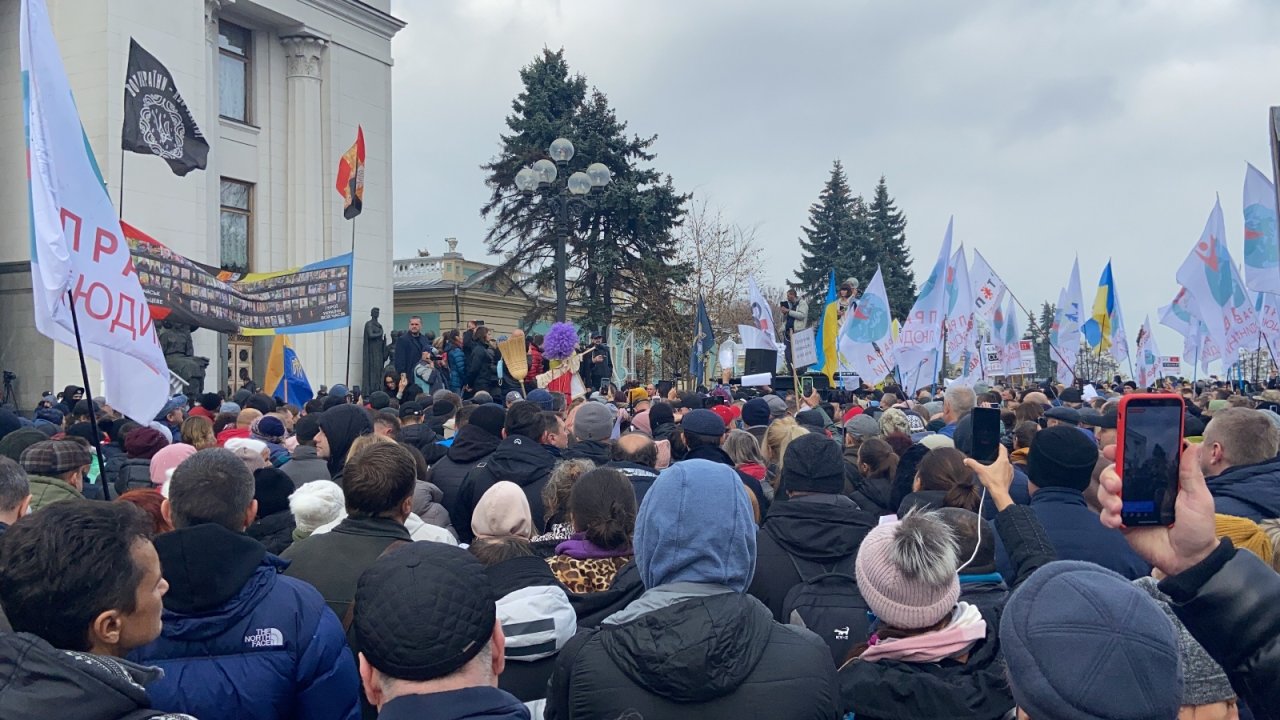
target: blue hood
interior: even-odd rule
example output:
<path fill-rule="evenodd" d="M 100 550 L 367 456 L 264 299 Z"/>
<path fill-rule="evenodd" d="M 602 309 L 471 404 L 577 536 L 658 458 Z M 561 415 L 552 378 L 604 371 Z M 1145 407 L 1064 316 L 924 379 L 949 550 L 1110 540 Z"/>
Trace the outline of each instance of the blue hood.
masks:
<path fill-rule="evenodd" d="M 707 460 L 685 460 L 661 472 L 645 495 L 637 517 L 634 543 L 636 564 L 646 589 L 677 582 L 710 583 L 722 585 L 741 593 L 749 587 L 755 568 L 757 531 L 747 490 L 732 467 Z"/>

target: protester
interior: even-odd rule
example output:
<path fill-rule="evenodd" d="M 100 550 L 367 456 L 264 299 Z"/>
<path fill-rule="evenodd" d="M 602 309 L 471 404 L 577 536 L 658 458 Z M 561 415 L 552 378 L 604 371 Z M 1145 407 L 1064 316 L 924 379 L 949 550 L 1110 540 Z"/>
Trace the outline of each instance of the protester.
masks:
<path fill-rule="evenodd" d="M 767 468 L 758 443 L 754 436 L 744 430 L 728 430 L 722 447 L 733 462 L 735 469 L 754 478 L 762 483 L 766 480 Z"/>
<path fill-rule="evenodd" d="M 410 543 L 412 538 L 404 523 L 411 510 L 416 467 L 408 450 L 392 442 L 382 440 L 358 449 L 348 461 L 348 473 L 342 484 L 347 515 L 333 530 L 294 543 L 281 556 L 290 562 L 284 574 L 310 583 L 319 591 L 327 605 L 346 627 L 350 625 L 350 608 L 360 574 L 391 546 Z"/>
<path fill-rule="evenodd" d="M 183 421 L 180 432 L 179 442 L 192 446 L 199 450 L 217 447 L 217 441 L 213 429 L 212 418 L 194 415 Z"/>
<path fill-rule="evenodd" d="M 531 540 L 534 553 L 544 557 L 549 557 L 554 554 L 556 546 L 561 542 L 569 539 L 574 531 L 569 515 L 569 500 L 573 487 L 582 476 L 594 470 L 597 466 L 591 461 L 583 458 L 572 460 L 562 460 L 556 463 L 542 492 L 542 497 L 546 532 L 535 536 Z"/>
<path fill-rule="evenodd" d="M 421 318 L 415 315 L 410 318 L 407 332 L 403 333 L 395 342 L 392 355 L 392 366 L 397 381 L 402 378 L 412 378 L 413 369 L 419 361 L 423 353 L 429 351 L 429 341 L 421 332 L 422 323 Z M 365 391 L 369 392 L 374 389 L 371 388 Z"/>
<path fill-rule="evenodd" d="M 807 430 L 798 426 L 792 418 L 787 418 L 780 420 L 776 420 L 770 425 L 761 448 L 762 454 L 767 466 L 766 482 L 762 484 L 768 486 L 771 494 L 776 498 L 779 492 L 781 475 L 780 468 L 787 445 L 793 440 L 808 434 Z"/>
<path fill-rule="evenodd" d="M 961 561 L 951 530 L 935 512 L 917 511 L 890 525 L 879 525 L 868 533 L 859 550 L 856 563 L 857 584 L 878 622 L 864 649 L 856 649 L 839 674 L 844 710 L 856 716 L 886 720 L 931 717 L 1002 718 L 1014 705 L 1005 681 L 994 617 L 985 617 L 979 609 L 961 600 L 957 571 Z"/>
<path fill-rule="evenodd" d="M 62 718 L 191 720 L 190 716 L 156 710 L 145 689 L 160 676 L 158 671 L 123 659 L 130 651 L 153 640 L 160 633 L 162 600 L 168 588 L 151 539 L 151 522 L 140 509 L 127 503 L 105 503 L 82 500 L 61 503 L 18 523 L 0 539 L 0 603 L 14 631 L 0 634 L 0 696 L 3 700 L 0 715 L 6 718 Z M 91 548 L 93 552 L 73 552 L 78 548 Z"/>
<path fill-rule="evenodd" d="M 721 419 L 709 410 L 698 409 L 688 412 L 681 421 L 682 436 L 688 451 L 683 462 L 698 459 L 708 460 L 734 468 L 734 462 L 724 451 L 721 446 L 727 429 Z M 758 520 L 768 511 L 768 500 L 759 481 L 748 474 L 734 470 L 742 483 L 751 494 L 753 513 Z"/>
<path fill-rule="evenodd" d="M 858 455 L 858 469 L 861 480 L 852 497 L 863 509 L 881 516 L 897 513 L 897 504 L 893 504 L 893 489 L 899 461 L 899 457 L 887 441 L 878 437 L 870 437 L 861 444 Z"/>
<path fill-rule="evenodd" d="M 497 405 L 489 404 L 476 407 L 465 426 L 458 431 L 443 457 L 431 466 L 427 479 L 439 488 L 444 493 L 440 503 L 452 514 L 456 505 L 459 491 L 468 473 L 480 462 L 494 452 L 501 441 L 507 411 Z"/>
<path fill-rule="evenodd" d="M 530 506 L 523 490 L 517 484 L 506 481 L 499 481 L 489 488 L 481 498 L 472 516 L 471 534 L 475 545 L 491 540 L 513 537 L 529 540 L 533 534 L 533 523 Z"/>
<path fill-rule="evenodd" d="M 1133 582 L 1135 586 L 1150 596 L 1172 624 L 1177 638 L 1179 658 L 1183 673 L 1183 687 L 1179 717 L 1204 718 L 1227 718 L 1238 717 L 1237 696 L 1221 666 L 1217 664 L 1191 635 L 1176 615 L 1170 605 L 1170 598 L 1158 589 L 1158 580 L 1154 577 L 1144 577 Z"/>
<path fill-rule="evenodd" d="M 965 454 L 950 447 L 940 447 L 925 454 L 918 465 L 912 493 L 904 498 L 898 509 L 899 518 L 904 516 L 914 508 L 938 509 L 944 507 L 952 507 L 977 512 L 981 498 L 981 487 L 970 470 L 965 466 Z"/>
<path fill-rule="evenodd" d="M 547 700 L 546 718 L 692 717 L 707 718 L 767 717 L 830 720 L 838 715 L 838 692 L 830 655 L 821 641 L 809 632 L 776 623 L 766 608 L 746 593 L 755 568 L 756 530 L 750 504 L 734 469 L 721 463 L 697 459 L 684 461 L 664 471 L 647 494 L 638 514 L 634 541 L 636 564 L 646 590 L 643 596 L 572 641 L 559 653 Z"/>
<path fill-rule="evenodd" d="M 263 468 L 254 472 L 255 491 L 254 498 L 258 505 L 257 516 L 245 531 L 248 536 L 260 542 L 271 554 L 280 555 L 292 544 L 295 522 L 289 507 L 289 497 L 295 489 L 291 480 L 281 469 L 271 468 Z"/>
<path fill-rule="evenodd" d="M 200 451 L 179 465 L 172 476 L 165 512 L 176 530 L 156 537 L 155 544 L 170 591 L 164 598 L 163 628 L 158 639 L 132 652 L 130 659 L 159 666 L 166 673 L 147 687 L 152 699 L 160 706 L 191 713 L 202 720 L 222 718 L 259 719 L 287 717 L 356 719 L 359 715 L 358 678 L 338 620 L 324 605 L 322 596 L 308 584 L 280 574 L 286 564 L 243 533 L 256 514 L 253 477 L 238 458 L 224 448 Z"/>
<path fill-rule="evenodd" d="M 1280 449 L 1280 432 L 1260 411 L 1243 408 L 1229 408 L 1216 413 L 1205 429 L 1200 457 L 1203 472 L 1219 513 L 1257 520 L 1280 518 L 1280 460 L 1276 457 Z"/>
<path fill-rule="evenodd" d="M 605 466 L 619 471 L 631 481 L 636 497 L 637 507 L 658 476 L 658 455 L 657 446 L 649 436 L 634 431 L 625 433 L 614 443 L 611 453 L 611 461 Z"/>
<path fill-rule="evenodd" d="M 348 451 L 357 438 L 373 431 L 372 424 L 366 411 L 357 406 L 344 404 L 326 410 L 319 416 L 320 430 L 315 437 L 318 458 L 325 459 L 332 480 L 341 484 Z"/>
<path fill-rule="evenodd" d="M 496 350 L 491 346 L 489 328 L 483 325 L 476 328 L 473 334 L 473 345 L 467 353 L 466 370 L 467 385 L 472 394 L 483 391 L 490 395 L 490 399 L 483 402 L 491 402 L 493 393 L 497 391 L 498 380 L 496 370 L 498 356 Z"/>
<path fill-rule="evenodd" d="M 937 432 L 945 436 L 954 438 L 958 422 L 970 414 L 976 405 L 976 396 L 972 388 L 961 385 L 954 385 L 946 389 L 943 398 L 943 418 L 945 425 Z"/>
<path fill-rule="evenodd" d="M 793 587 L 825 573 L 841 573 L 852 575 L 854 558 L 863 539 L 876 522 L 875 514 L 862 511 L 855 502 L 842 494 L 844 481 L 840 445 L 820 435 L 808 434 L 791 442 L 786 450 L 783 484 L 788 488 L 789 500 L 773 504 L 758 534 L 755 572 L 748 592 L 762 602 L 779 622 L 788 622 L 791 617 L 786 602 Z"/>
<path fill-rule="evenodd" d="M 487 490 L 497 482 L 503 480 L 513 482 L 522 488 L 531 507 L 536 534 L 544 531 L 544 508 L 540 497 L 556 459 L 537 440 L 543 433 L 544 423 L 541 409 L 534 403 L 521 401 L 508 408 L 502 433 L 503 439 L 489 457 L 475 466 L 467 475 L 459 489 L 458 498 L 451 513 L 454 528 L 459 534 L 459 540 L 469 541 L 471 537 L 471 517 L 476 505 Z"/>
<path fill-rule="evenodd" d="M 744 403 L 741 410 L 741 418 L 745 431 L 752 435 L 761 446 L 763 446 L 765 435 L 770 423 L 770 409 L 767 401 L 762 398 L 752 398 Z"/>
<path fill-rule="evenodd" d="M 632 544 L 637 508 L 634 487 L 622 473 L 610 468 L 596 468 L 584 474 L 573 485 L 569 498 L 569 513 L 574 533 L 556 546 L 555 555 L 547 560 L 555 576 L 569 591 L 581 594 L 608 590 L 619 570 L 631 560 L 633 555 Z"/>
<path fill-rule="evenodd" d="M 0 456 L 0 537 L 17 520 L 27 515 L 31 500 L 31 493 L 28 475 L 21 465 L 7 457 Z"/>
<path fill-rule="evenodd" d="M 617 414 L 611 407 L 600 402 L 589 402 L 580 407 L 575 417 L 571 440 L 562 455 L 567 459 L 582 458 L 590 459 L 599 466 L 609 462 L 611 453 L 610 438 L 614 431 Z"/>
<path fill-rule="evenodd" d="M 268 414 L 256 419 L 250 424 L 250 437 L 265 443 L 268 449 L 269 459 L 272 466 L 278 467 L 288 462 L 291 456 L 289 450 L 283 446 L 287 436 L 284 420 L 273 414 Z"/>
<path fill-rule="evenodd" d="M 1125 529 L 1125 537 L 1131 547 L 1165 576 L 1157 588 L 1171 599 L 1170 607 L 1192 636 L 1226 672 L 1243 705 L 1257 718 L 1280 716 L 1280 686 L 1273 681 L 1280 672 L 1280 613 L 1275 612 L 1275 600 L 1280 597 L 1280 576 L 1251 553 L 1237 551 L 1228 540 L 1219 540 L 1215 535 L 1214 501 L 1202 473 L 1201 447 L 1192 443 L 1183 450 L 1175 512 L 1178 521 L 1174 525 Z M 1101 523 L 1108 528 L 1122 528 L 1121 481 L 1113 466 L 1102 473 L 1098 498 L 1102 506 Z M 1114 447 L 1104 451 L 1113 460 Z"/>
<path fill-rule="evenodd" d="M 81 487 L 93 458 L 89 447 L 82 439 L 46 440 L 32 444 L 22 451 L 20 463 L 28 476 L 31 498 L 29 505 L 30 511 L 34 513 L 57 502 L 82 498 Z"/>
<path fill-rule="evenodd" d="M 345 501 L 341 487 L 329 480 L 314 480 L 295 490 L 289 497 L 290 512 L 294 516 L 295 526 L 292 538 L 295 543 L 312 535 L 318 528 L 337 524 L 345 512 Z"/>
<path fill-rule="evenodd" d="M 163 504 L 165 499 L 157 490 L 143 489 L 135 489 L 127 492 L 114 499 L 113 502 L 130 503 L 144 511 L 147 515 L 152 524 L 152 536 L 172 531 L 173 527 L 163 514 Z"/>
<path fill-rule="evenodd" d="M 1098 524 L 1097 517 L 1086 505 L 1082 492 L 1088 487 L 1098 455 L 1097 447 L 1077 429 L 1069 426 L 1058 426 L 1045 429 L 1036 434 L 1028 456 L 1028 467 L 1032 493 L 1030 507 L 1043 527 L 1056 550 L 1058 559 L 1093 562 L 1114 571 L 1131 580 L 1148 575 L 1151 567 L 1127 546 L 1121 534 Z M 1007 581 L 1011 581 L 1014 571 L 1005 547 L 997 543 L 997 565 Z"/>
<path fill-rule="evenodd" d="M 160 451 L 170 445 L 170 440 L 160 431 L 150 427 L 140 427 L 129 432 L 124 439 L 125 458 L 114 467 L 108 466 L 104 474 L 105 486 L 112 488 L 116 496 L 131 489 L 148 488 L 152 486 L 150 471 L 151 459 Z"/>
<path fill-rule="evenodd" d="M 298 419 L 294 427 L 297 444 L 291 454 L 291 459 L 280 468 L 291 479 L 296 489 L 310 482 L 331 479 L 327 459 L 319 457 L 316 438 L 321 431 L 320 414 L 307 414 Z"/>
<path fill-rule="evenodd" d="M 530 713 L 520 700 L 497 686 L 505 665 L 505 637 L 496 606 L 497 595 L 481 564 L 466 551 L 433 543 L 416 543 L 378 559 L 360 579 L 355 598 L 354 630 L 358 645 L 360 674 L 366 698 L 378 711 L 378 717 L 390 720 L 429 717 L 441 720 L 469 718 L 528 720 Z"/>

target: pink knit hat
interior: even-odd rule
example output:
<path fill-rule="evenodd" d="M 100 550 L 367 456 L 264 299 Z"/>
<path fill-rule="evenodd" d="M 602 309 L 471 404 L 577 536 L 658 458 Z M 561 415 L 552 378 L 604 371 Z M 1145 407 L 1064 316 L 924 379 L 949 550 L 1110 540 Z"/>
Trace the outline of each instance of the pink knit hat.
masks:
<path fill-rule="evenodd" d="M 638 431 L 646 435 L 652 436 L 649 413 L 647 410 L 636 414 L 631 420 L 631 426 L 633 430 Z"/>
<path fill-rule="evenodd" d="M 888 626 L 907 630 L 927 628 L 938 623 L 952 611 L 959 597 L 957 546 L 951 529 L 936 512 L 911 512 L 898 523 L 877 526 L 868 533 L 859 549 L 855 565 L 857 584 L 873 613 Z"/>
<path fill-rule="evenodd" d="M 167 446 L 155 453 L 150 462 L 150 476 L 151 484 L 158 490 L 168 479 L 169 473 L 185 460 L 196 453 L 197 449 L 193 445 L 182 443 L 176 443 Z"/>

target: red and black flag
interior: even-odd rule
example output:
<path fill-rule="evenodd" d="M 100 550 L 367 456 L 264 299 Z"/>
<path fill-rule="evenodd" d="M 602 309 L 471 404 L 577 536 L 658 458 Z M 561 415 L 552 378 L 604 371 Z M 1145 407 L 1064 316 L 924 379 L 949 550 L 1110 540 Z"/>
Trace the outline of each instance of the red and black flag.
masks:
<path fill-rule="evenodd" d="M 352 219 L 359 215 L 362 209 L 365 167 L 365 148 L 362 127 L 358 126 L 357 140 L 343 155 L 340 160 L 337 173 L 336 189 L 344 198 L 344 218 Z"/>
<path fill-rule="evenodd" d="M 209 147 L 177 88 L 171 73 L 153 56 L 131 39 L 125 84 L 122 144 L 124 150 L 145 154 L 153 154 L 165 160 L 176 175 L 185 176 L 189 171 L 206 168 Z"/>

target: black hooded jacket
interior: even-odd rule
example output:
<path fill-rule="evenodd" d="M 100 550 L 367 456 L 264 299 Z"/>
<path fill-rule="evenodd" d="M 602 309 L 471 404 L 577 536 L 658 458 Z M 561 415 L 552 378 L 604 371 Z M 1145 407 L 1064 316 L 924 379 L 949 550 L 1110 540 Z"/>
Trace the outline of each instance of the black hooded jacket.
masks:
<path fill-rule="evenodd" d="M 471 520 L 475 507 L 485 492 L 499 481 L 510 481 L 520 486 L 528 498 L 536 533 L 544 532 L 544 509 L 541 494 L 556 460 L 554 456 L 534 440 L 520 435 L 512 435 L 502 440 L 490 457 L 477 464 L 467 475 L 461 486 L 451 517 L 453 526 L 461 541 L 469 542 L 475 537 L 471 531 Z"/>
<path fill-rule="evenodd" d="M 500 442 L 500 438 L 475 425 L 468 424 L 459 430 L 444 457 L 431 466 L 430 472 L 426 480 L 436 485 L 443 493 L 442 505 L 452 514 L 457 503 L 458 494 L 467 475 L 479 462 L 494 452 Z"/>
<path fill-rule="evenodd" d="M 562 451 L 562 458 L 567 459 L 587 459 L 599 466 L 604 465 L 610 461 L 612 448 L 608 442 L 589 440 L 576 442 Z"/>
<path fill-rule="evenodd" d="M 416 423 L 404 427 L 400 430 L 398 438 L 401 442 L 411 445 L 420 451 L 429 466 L 433 465 L 446 455 L 448 448 L 437 443 L 441 438 L 426 423 Z"/>
<path fill-rule="evenodd" d="M 858 720 L 916 720 L 920 718 L 941 718 L 979 720 L 994 720 L 1004 717 L 1014 706 L 998 641 L 998 617 L 984 612 L 988 636 L 974 645 L 965 663 L 949 659 L 934 663 L 910 663 L 892 660 L 866 661 L 855 659 L 840 669 L 839 680 L 843 713 L 852 712 Z"/>
<path fill-rule="evenodd" d="M 25 633 L 0 634 L 0 718 L 63 718 L 71 720 L 171 720 L 190 719 L 188 715 L 166 713 L 160 710 L 148 711 L 150 705 L 144 685 L 160 676 L 158 670 L 115 658 L 58 650 L 39 637 Z"/>
<path fill-rule="evenodd" d="M 783 605 L 788 592 L 802 580 L 791 557 L 827 566 L 855 557 L 862 541 L 877 522 L 876 517 L 857 508 L 854 502 L 845 496 L 821 494 L 799 497 L 773 504 L 758 533 L 756 569 L 748 592 L 765 604 L 778 622 L 787 622 L 783 615 Z"/>
<path fill-rule="evenodd" d="M 360 435 L 371 433 L 373 428 L 368 412 L 356 405 L 344 404 L 326 410 L 319 415 L 320 426 L 326 437 L 329 448 L 329 456 L 327 463 L 333 481 L 340 484 L 347 453 L 354 442 Z"/>
<path fill-rule="evenodd" d="M 723 720 L 746 718 L 787 718 L 791 720 L 833 720 L 838 717 L 837 683 L 829 651 L 816 636 L 802 629 L 774 623 L 767 609 L 750 596 L 729 592 L 683 600 L 619 624 L 606 624 L 576 636 L 559 654 L 548 697 L 545 717 L 551 720 L 630 717 Z"/>

